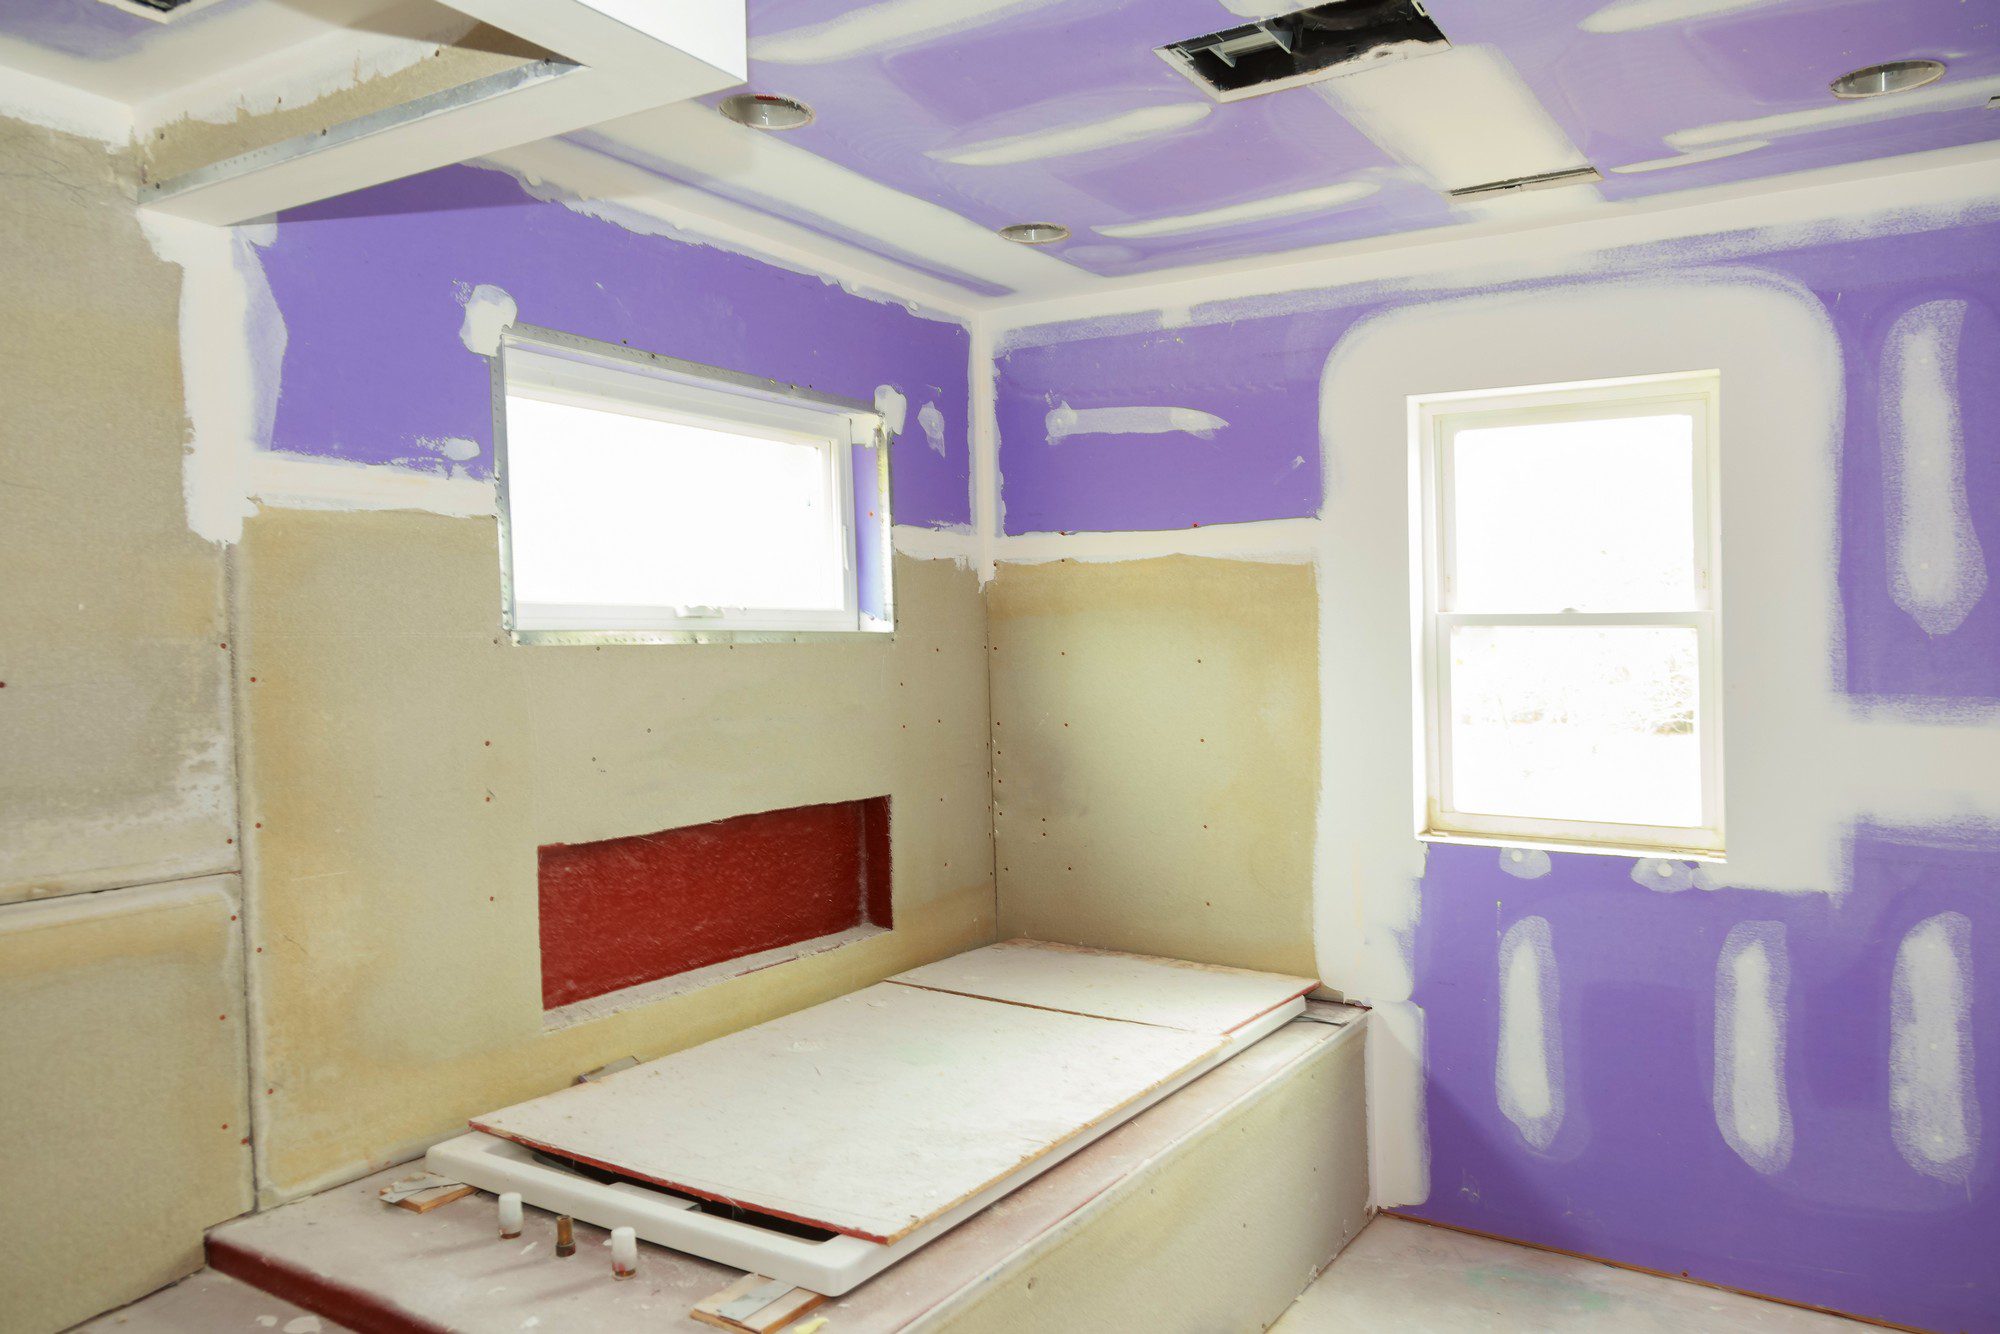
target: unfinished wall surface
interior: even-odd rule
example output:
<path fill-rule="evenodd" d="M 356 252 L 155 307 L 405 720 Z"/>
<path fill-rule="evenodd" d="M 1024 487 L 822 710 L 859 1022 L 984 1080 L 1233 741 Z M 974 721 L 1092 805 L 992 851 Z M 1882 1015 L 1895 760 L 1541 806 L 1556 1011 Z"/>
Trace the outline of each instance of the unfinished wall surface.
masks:
<path fill-rule="evenodd" d="M 1152 561 L 1004 566 L 989 588 L 992 652 L 996 852 L 1002 933 L 1297 974 L 1313 975 L 1311 855 L 1318 763 L 1317 608 L 1312 566 L 1179 558 Z"/>
<path fill-rule="evenodd" d="M 950 561 L 897 560 L 895 638 L 809 644 L 518 647 L 502 635 L 495 519 L 346 508 L 333 496 L 322 511 L 268 509 L 244 525 L 238 611 L 260 1188 L 265 1199 L 292 1196 L 409 1156 L 479 1113 L 552 1089 L 613 1058 L 662 1055 L 992 938 L 994 929 L 984 607 L 974 573 Z M 252 306 L 243 324 L 266 430 L 252 444 L 356 480 L 358 497 L 379 477 L 479 486 L 491 471 L 490 339 L 512 318 L 883 403 L 913 419 L 892 453 L 897 522 L 948 526 L 966 514 L 966 330 L 715 249 L 644 234 L 529 193 L 503 173 L 457 167 L 289 213 L 237 256 Z M 892 803 L 893 931 L 862 926 L 778 967 L 706 969 L 580 1003 L 588 1013 L 544 1013 L 536 849 L 639 835 L 752 813 L 887 795 Z M 942 431 L 915 429 L 923 403 L 936 403 Z"/>
<path fill-rule="evenodd" d="M 93 144 L 0 119 L 0 164 L 9 185 L 0 201 L 0 399 L 0 623 L 6 626 L 0 669 L 0 902 L 199 875 L 236 866 L 222 552 L 188 531 L 182 500 L 182 447 L 186 432 L 177 335 L 179 271 L 155 257 L 119 184 L 130 164 Z"/>
<path fill-rule="evenodd" d="M 126 196 L 133 164 L 103 147 L 0 118 L 0 580 L 0 1112 L 7 1129 L 0 1151 L 0 1331 L 51 1331 L 143 1294 L 200 1266 L 202 1229 L 249 1206 L 245 1037 L 223 552 L 189 532 L 181 493 L 185 416 L 177 330 L 180 272 L 156 258 Z"/>
<path fill-rule="evenodd" d="M 0 1156 L 7 1203 L 0 1220 L 0 1331 L 55 1330 L 142 1295 L 201 1266 L 203 1230 L 250 1207 L 241 945 L 237 876 L 221 876 L 170 886 L 101 893 L 0 910 L 0 1112 L 7 1129 Z"/>
<path fill-rule="evenodd" d="M 997 415 L 1007 532 L 1086 529 L 1091 560 L 1194 548 L 1318 565 L 1319 715 L 1321 797 L 1314 831 L 1315 949 L 1325 980 L 1374 1005 L 1369 1059 L 1377 1198 L 1425 1217 L 1924 1328 L 2000 1329 L 2000 1154 L 1991 1125 L 2000 1103 L 2000 915 L 2000 603 L 1987 574 L 2000 542 L 2000 230 L 1990 211 L 1958 209 L 1609 251 L 1545 251 L 1478 270 L 1018 331 L 1002 339 Z M 1414 829 L 1407 395 L 1717 368 L 1722 379 L 1723 664 L 1729 855 L 1724 865 L 1419 844 Z M 1072 539 L 1002 537 L 995 617 L 1008 600 L 1010 542 L 1044 560 Z M 1017 697 L 1023 662 L 995 654 L 995 702 Z M 1114 533 L 1254 520 L 1226 534 Z M 1547 1090 L 1538 1115 L 1518 1123 L 1521 1089 Z M 1527 967 L 1502 968 L 1512 943 L 1528 942 Z M 1098 697 L 1094 713 L 1120 720 L 1122 703 Z"/>

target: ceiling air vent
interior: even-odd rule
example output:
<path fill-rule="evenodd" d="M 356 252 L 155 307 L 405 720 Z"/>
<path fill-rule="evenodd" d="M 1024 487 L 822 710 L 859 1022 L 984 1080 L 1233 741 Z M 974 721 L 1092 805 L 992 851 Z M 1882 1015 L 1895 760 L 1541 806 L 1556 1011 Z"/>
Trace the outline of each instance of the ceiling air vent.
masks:
<path fill-rule="evenodd" d="M 1450 44 L 1418 0 L 1334 0 L 1328 3 L 1159 47 L 1157 53 L 1219 101 L 1228 102 L 1362 70 L 1378 63 L 1447 49 Z"/>
<path fill-rule="evenodd" d="M 216 0 L 101 0 L 113 8 L 160 22 L 166 22 L 183 17 L 190 12 L 206 8 Z"/>

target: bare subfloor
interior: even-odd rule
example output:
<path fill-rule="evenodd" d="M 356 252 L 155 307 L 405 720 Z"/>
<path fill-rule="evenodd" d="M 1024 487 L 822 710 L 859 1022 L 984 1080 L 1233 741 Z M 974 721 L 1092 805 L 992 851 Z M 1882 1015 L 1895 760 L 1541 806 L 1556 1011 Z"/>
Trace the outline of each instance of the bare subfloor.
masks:
<path fill-rule="evenodd" d="M 1687 1334 L 1831 1334 L 1868 1330 L 1873 1326 L 1709 1288 L 1468 1235 L 1388 1216 L 1377 1216 L 1272 1328 L 1271 1334 L 1385 1334 L 1515 1334 L 1590 1331 L 1594 1334 Z"/>

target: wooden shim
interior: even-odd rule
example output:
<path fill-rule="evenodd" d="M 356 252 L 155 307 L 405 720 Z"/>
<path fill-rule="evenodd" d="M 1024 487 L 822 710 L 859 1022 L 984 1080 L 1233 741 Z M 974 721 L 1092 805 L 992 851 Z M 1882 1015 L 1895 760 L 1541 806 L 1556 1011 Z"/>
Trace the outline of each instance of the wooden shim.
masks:
<path fill-rule="evenodd" d="M 890 982 L 1021 1004 L 1202 1033 L 1229 1033 L 1318 986 L 1312 979 L 1016 938 L 894 975 Z"/>
<path fill-rule="evenodd" d="M 468 1184 L 445 1180 L 427 1172 L 415 1176 L 403 1178 L 378 1191 L 378 1196 L 384 1203 L 416 1213 L 423 1213 L 472 1194 L 476 1188 Z"/>
<path fill-rule="evenodd" d="M 584 1085 L 578 1085 L 473 1120 L 472 1128 L 643 1180 L 876 1242 L 896 1241 L 1180 1074 L 1224 1045 L 1220 1037 L 1075 1015 L 885 983 Z"/>
<path fill-rule="evenodd" d="M 824 1295 L 803 1288 L 785 1287 L 778 1281 L 755 1274 L 746 1274 L 735 1283 L 696 1304 L 689 1312 L 696 1320 L 728 1330 L 749 1331 L 753 1334 L 771 1334 L 827 1301 Z M 782 1290 L 769 1300 L 746 1313 L 740 1312 L 745 1299 L 766 1285 Z"/>

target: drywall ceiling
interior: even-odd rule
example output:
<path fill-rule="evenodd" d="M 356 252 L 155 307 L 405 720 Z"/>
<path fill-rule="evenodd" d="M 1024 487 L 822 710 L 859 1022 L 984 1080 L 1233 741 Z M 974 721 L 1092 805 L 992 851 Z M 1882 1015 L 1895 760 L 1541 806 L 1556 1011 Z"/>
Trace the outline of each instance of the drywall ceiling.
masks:
<path fill-rule="evenodd" d="M 758 235 L 783 237 L 922 293 L 961 302 L 1046 296 L 1208 264 L 1251 263 L 1346 242 L 1376 243 L 1465 224 L 1522 225 L 1703 192 L 1760 190 L 1790 174 L 2000 141 L 2000 5 L 1986 0 L 1427 0 L 1450 46 L 1265 95 L 1219 103 L 1157 55 L 1155 47 L 1289 11 L 1288 0 L 749 0 L 749 89 L 801 97 L 818 113 L 812 124 L 781 134 L 743 129 L 714 112 L 722 93 L 672 105 L 659 95 L 627 99 L 651 107 L 566 137 L 604 160 L 621 196 L 652 191 L 668 206 L 722 221 L 754 249 Z M 8 0 L 0 9 L 0 64 L 135 106 L 141 131 L 203 101 L 188 90 L 226 86 L 249 61 L 299 68 L 310 43 L 317 64 L 360 72 L 348 49 L 375 34 L 393 51 L 471 26 L 460 8 L 487 12 L 495 0 L 212 0 L 164 25 L 98 0 Z M 1863 101 L 1836 101 L 1828 82 L 1856 66 L 1914 57 L 1945 61 L 1947 76 L 1926 88 Z M 1454 188 L 1589 165 L 1600 180 L 1532 194 L 1454 201 Z M 995 228 L 1030 219 L 1068 225 L 1070 239 L 1036 249 L 999 240 Z"/>
<path fill-rule="evenodd" d="M 1452 49 L 1242 101 L 1218 103 L 1155 54 L 1155 47 L 1298 6 L 1239 0 L 751 0 L 751 88 L 805 99 L 818 119 L 783 136 L 787 143 L 898 192 L 935 203 L 988 229 L 1027 219 L 1063 222 L 1075 235 L 1042 252 L 1097 275 L 1131 274 L 1483 219 L 1498 209 L 1564 210 L 2000 138 L 2000 5 L 1969 0 L 1428 0 Z M 1931 87 L 1864 101 L 1836 101 L 1828 82 L 1851 68 L 1907 57 L 1945 60 L 1949 74 Z M 1443 189 L 1587 163 L 1602 171 L 1601 183 L 1481 203 L 1448 199 Z M 617 137 L 673 154 L 638 127 L 617 127 Z"/>

